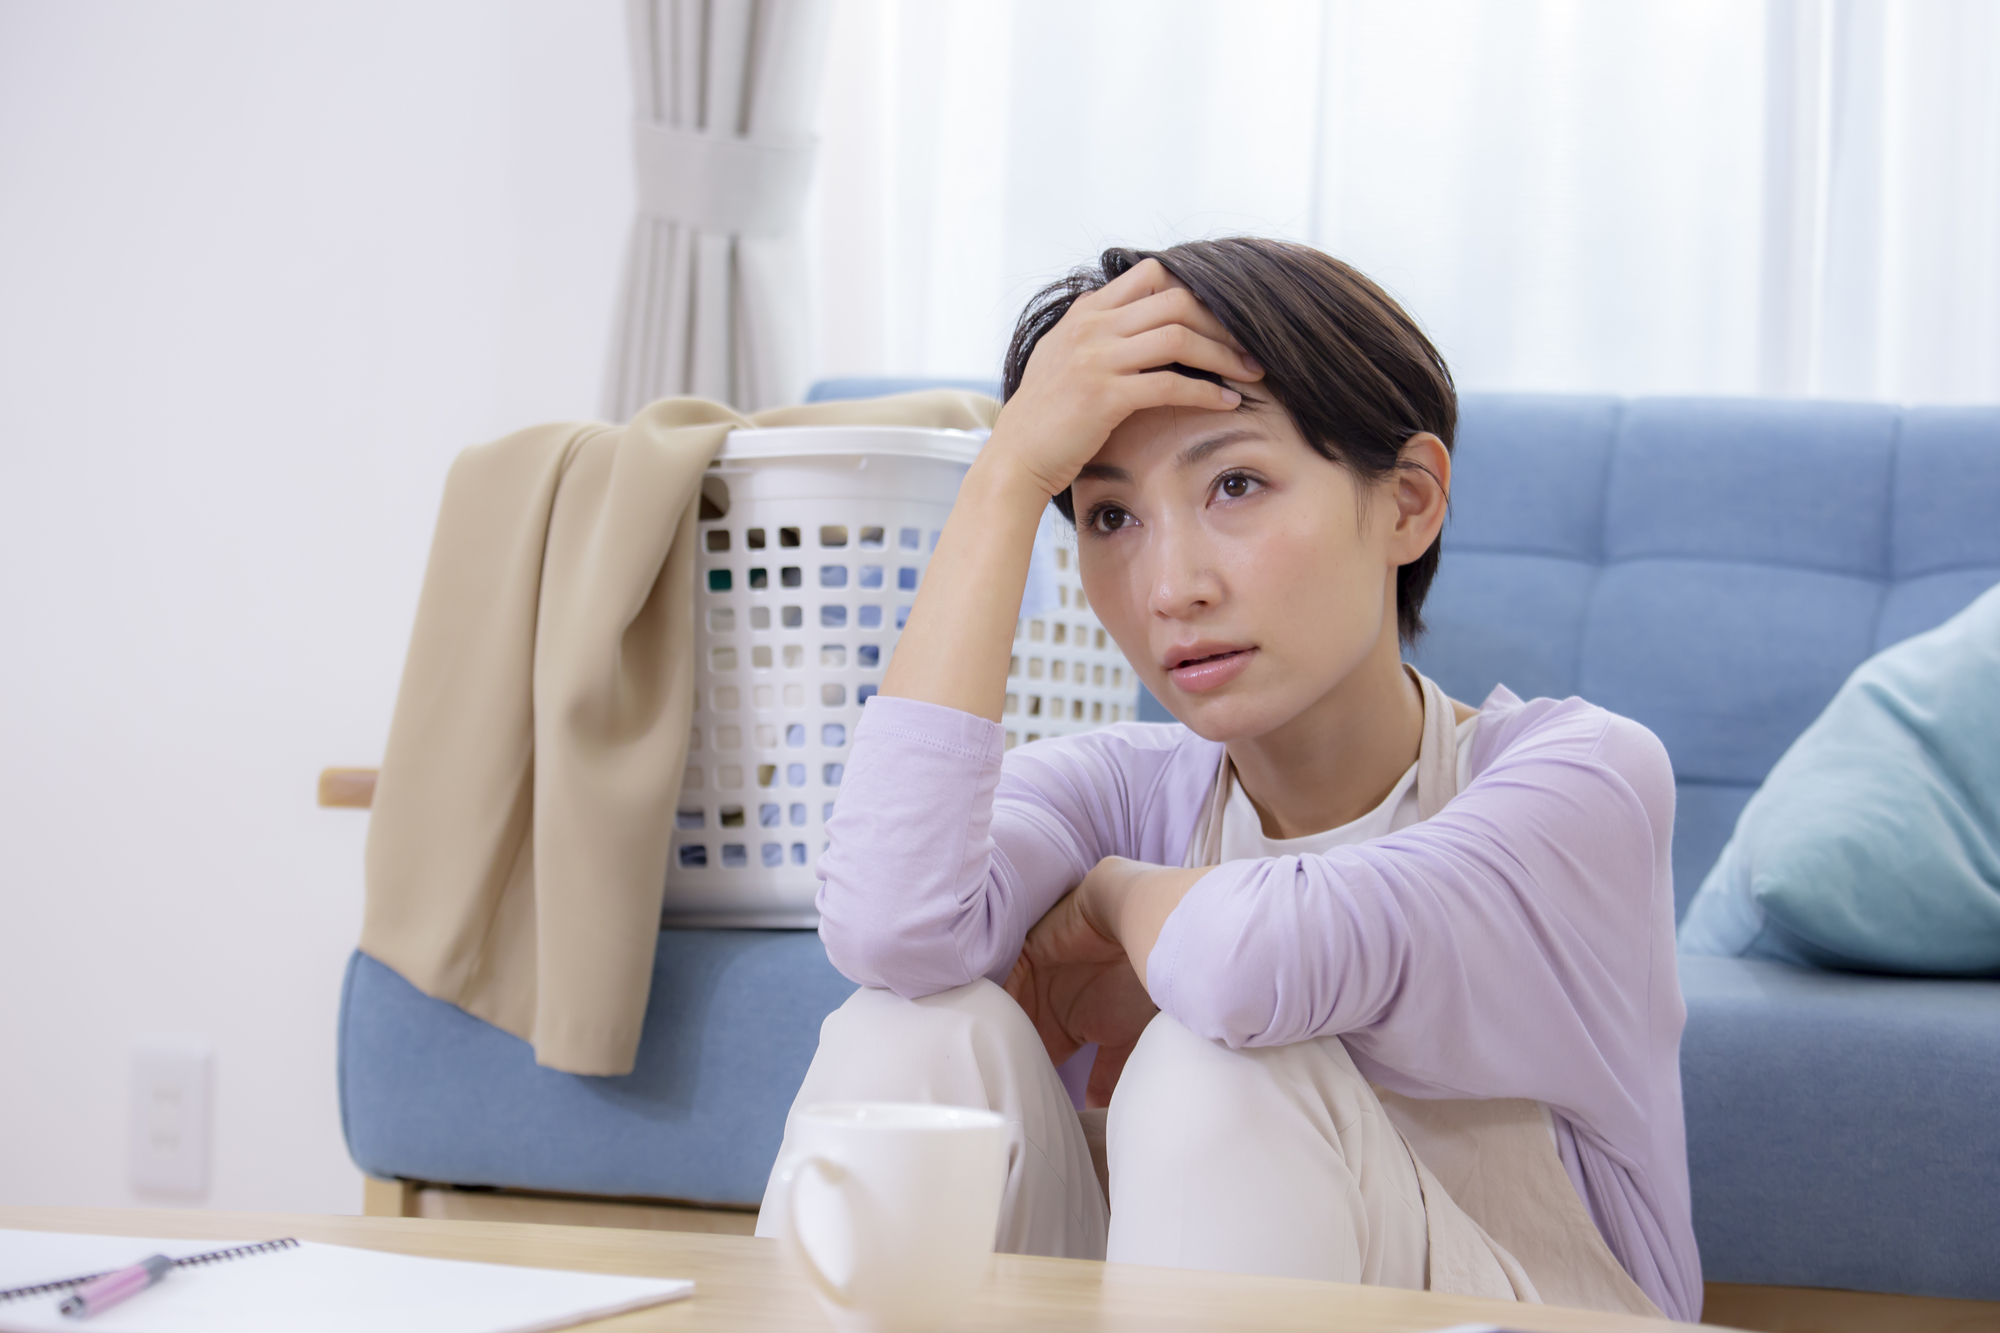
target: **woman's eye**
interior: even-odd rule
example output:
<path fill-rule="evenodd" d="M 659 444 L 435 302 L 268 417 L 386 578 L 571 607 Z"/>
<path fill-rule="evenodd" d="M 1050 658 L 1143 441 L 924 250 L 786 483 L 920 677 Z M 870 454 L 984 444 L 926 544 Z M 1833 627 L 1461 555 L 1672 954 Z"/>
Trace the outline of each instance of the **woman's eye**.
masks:
<path fill-rule="evenodd" d="M 1128 512 L 1114 506 L 1099 510 L 1096 516 L 1096 525 L 1101 532 L 1110 532 L 1118 530 L 1124 526 L 1129 517 Z"/>
<path fill-rule="evenodd" d="M 1222 479 L 1219 487 L 1222 493 L 1231 498 L 1241 498 L 1248 494 L 1253 484 L 1252 478 L 1241 474 L 1231 474 Z"/>

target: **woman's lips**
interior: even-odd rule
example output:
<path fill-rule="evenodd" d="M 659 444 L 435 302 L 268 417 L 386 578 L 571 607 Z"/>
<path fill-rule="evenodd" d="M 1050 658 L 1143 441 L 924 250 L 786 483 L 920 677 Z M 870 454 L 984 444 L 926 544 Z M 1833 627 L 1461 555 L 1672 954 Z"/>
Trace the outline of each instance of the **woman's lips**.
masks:
<path fill-rule="evenodd" d="M 1241 649 L 1223 652 L 1186 662 L 1169 670 L 1169 676 L 1180 689 L 1192 693 L 1204 692 L 1218 688 L 1239 676 L 1248 666 L 1255 649 Z"/>

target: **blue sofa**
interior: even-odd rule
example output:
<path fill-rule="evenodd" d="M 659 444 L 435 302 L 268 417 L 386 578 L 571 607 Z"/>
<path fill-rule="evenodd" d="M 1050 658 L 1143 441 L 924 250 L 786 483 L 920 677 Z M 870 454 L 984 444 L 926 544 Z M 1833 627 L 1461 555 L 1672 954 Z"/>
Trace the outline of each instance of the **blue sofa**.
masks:
<path fill-rule="evenodd" d="M 1940 623 L 2000 579 L 2000 409 L 1909 409 L 1805 402 L 1468 395 L 1463 404 L 1453 516 L 1417 662 L 1457 698 L 1475 703 L 1502 680 L 1523 696 L 1580 694 L 1651 726 L 1672 754 L 1679 784 L 1675 897 L 1683 909 L 1766 771 L 1858 663 L 1882 646 Z M 1746 959 L 1684 958 L 1681 978 L 1690 1011 L 1682 1057 L 1696 1228 L 1708 1280 L 2000 1299 L 2000 983 L 1908 980 L 1814 972 Z M 623 1078 L 581 1078 L 538 1068 L 525 1044 L 416 991 L 392 971 L 357 953 L 340 1006 L 340 1097 L 350 1153 L 368 1174 L 454 1184 L 755 1206 L 823 1017 L 850 992 L 808 931 L 663 931 L 637 1071 Z M 817 398 L 895 391 L 906 382 L 844 381 L 817 387 Z"/>

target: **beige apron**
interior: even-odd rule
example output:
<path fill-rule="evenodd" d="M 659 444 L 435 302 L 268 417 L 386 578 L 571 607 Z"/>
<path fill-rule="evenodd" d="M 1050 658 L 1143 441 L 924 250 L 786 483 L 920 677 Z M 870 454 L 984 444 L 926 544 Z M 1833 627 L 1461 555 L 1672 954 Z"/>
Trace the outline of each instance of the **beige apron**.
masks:
<path fill-rule="evenodd" d="M 1374 1089 L 1410 1152 L 1427 1210 L 1430 1291 L 1665 1317 L 1616 1260 L 1586 1210 L 1558 1156 L 1546 1107 L 1525 1099 L 1423 1100 Z M 1457 794 L 1457 722 L 1452 704 L 1436 684 L 1407 667 L 1422 691 L 1425 719 L 1415 782 L 1420 820 L 1434 816 Z M 1223 817 L 1234 775 L 1226 750 L 1184 862 L 1189 868 L 1218 864 Z"/>

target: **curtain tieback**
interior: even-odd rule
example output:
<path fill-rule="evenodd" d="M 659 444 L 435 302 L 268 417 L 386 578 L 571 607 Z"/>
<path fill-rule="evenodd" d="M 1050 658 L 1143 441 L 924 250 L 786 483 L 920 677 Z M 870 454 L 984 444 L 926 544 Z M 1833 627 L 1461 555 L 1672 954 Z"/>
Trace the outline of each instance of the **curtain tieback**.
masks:
<path fill-rule="evenodd" d="M 683 130 L 643 121 L 635 124 L 633 138 L 638 210 L 645 216 L 689 226 L 703 232 L 775 237 L 793 230 L 802 214 L 817 144 L 809 138 L 780 141 L 763 141 Z"/>

